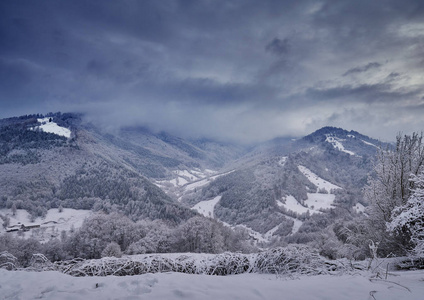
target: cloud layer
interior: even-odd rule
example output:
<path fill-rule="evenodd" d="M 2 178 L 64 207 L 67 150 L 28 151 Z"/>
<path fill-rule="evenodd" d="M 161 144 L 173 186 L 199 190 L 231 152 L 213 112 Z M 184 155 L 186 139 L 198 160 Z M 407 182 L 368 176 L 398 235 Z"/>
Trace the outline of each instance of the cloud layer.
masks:
<path fill-rule="evenodd" d="M 390 141 L 399 132 L 421 131 L 424 127 L 424 98 L 422 70 L 424 66 L 424 4 L 421 0 L 391 1 L 344 0 L 308 1 L 134 1 L 31 1 L 0 1 L 0 117 L 55 111 L 76 111 L 86 113 L 89 118 L 108 126 L 146 125 L 158 130 L 166 130 L 186 137 L 205 137 L 246 142 L 265 140 L 280 136 L 301 136 L 327 124 L 353 130 Z"/>

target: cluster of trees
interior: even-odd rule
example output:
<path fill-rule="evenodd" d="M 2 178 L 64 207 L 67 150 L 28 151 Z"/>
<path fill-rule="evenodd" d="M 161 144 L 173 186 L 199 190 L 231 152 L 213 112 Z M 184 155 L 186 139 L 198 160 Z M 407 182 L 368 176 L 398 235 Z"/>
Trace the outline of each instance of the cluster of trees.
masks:
<path fill-rule="evenodd" d="M 379 256 L 398 255 L 404 255 L 412 253 L 423 256 L 423 227 L 424 211 L 423 206 L 424 200 L 423 193 L 424 171 L 424 151 L 423 136 L 416 133 L 411 135 L 397 136 L 395 146 L 379 150 L 373 174 L 370 175 L 365 191 L 365 198 L 370 204 L 365 217 L 348 220 L 335 228 L 336 234 L 340 241 L 350 246 L 353 252 L 362 255 L 370 254 L 369 244 L 373 244 L 379 248 L 377 252 Z"/>
<path fill-rule="evenodd" d="M 24 165 L 37 163 L 41 160 L 36 150 L 39 149 L 48 149 L 54 147 L 58 147 L 66 145 L 67 138 L 38 130 L 30 130 L 31 127 L 34 127 L 38 124 L 36 119 L 29 119 L 24 122 L 11 125 L 0 126 L 0 164 L 11 163 L 18 163 Z"/>
<path fill-rule="evenodd" d="M 177 226 L 170 226 L 159 220 L 134 222 L 125 216 L 117 213 L 108 214 L 98 213 L 85 220 L 81 228 L 68 235 L 64 230 L 59 238 L 54 238 L 43 245 L 33 238 L 25 239 L 8 234 L 0 235 L 0 252 L 7 251 L 16 257 L 22 266 L 27 266 L 33 253 L 43 253 L 49 260 L 53 261 L 77 258 L 94 259 L 107 256 L 119 257 L 124 254 L 164 253 L 177 252 L 216 253 L 227 251 L 248 253 L 257 249 L 248 242 L 249 237 L 246 231 L 242 229 L 233 230 L 214 220 L 198 216 L 191 218 Z"/>

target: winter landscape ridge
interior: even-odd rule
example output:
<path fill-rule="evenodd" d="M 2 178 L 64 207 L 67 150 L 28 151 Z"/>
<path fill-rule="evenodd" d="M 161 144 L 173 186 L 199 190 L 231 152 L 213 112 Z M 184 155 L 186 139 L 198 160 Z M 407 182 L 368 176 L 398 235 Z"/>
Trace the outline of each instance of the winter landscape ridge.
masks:
<path fill-rule="evenodd" d="M 249 146 L 209 140 L 189 140 L 139 127 L 109 131 L 85 120 L 83 115 L 52 113 L 46 115 L 30 115 L 0 120 L 0 213 L 3 223 L 0 233 L 0 265 L 10 271 L 0 270 L 0 299 L 30 299 L 35 298 L 64 299 L 95 298 L 120 299 L 208 299 L 219 297 L 226 299 L 277 299 L 282 293 L 291 299 L 422 299 L 424 272 L 399 270 L 407 268 L 420 268 L 422 251 L 423 146 L 419 135 L 398 136 L 395 143 L 385 143 L 356 132 L 332 127 L 324 127 L 304 137 L 293 139 L 277 139 Z M 207 270 L 191 273 L 192 267 L 161 269 L 150 269 L 124 277 L 110 276 L 122 274 L 113 269 L 97 273 L 90 271 L 112 262 L 111 257 L 116 257 L 129 264 L 132 256 L 142 260 L 161 253 L 159 264 L 178 265 L 185 256 L 194 258 L 196 266 L 210 260 L 207 255 L 198 257 L 196 253 L 209 253 L 214 256 L 209 263 L 222 277 L 210 276 Z M 267 268 L 263 267 L 264 260 L 273 262 Z M 405 257 L 393 263 L 390 257 Z M 354 261 L 363 263 L 355 270 Z M 22 282 L 35 282 L 30 287 Z M 61 262 L 69 262 L 67 270 Z M 43 271 L 36 274 L 27 270 Z"/>

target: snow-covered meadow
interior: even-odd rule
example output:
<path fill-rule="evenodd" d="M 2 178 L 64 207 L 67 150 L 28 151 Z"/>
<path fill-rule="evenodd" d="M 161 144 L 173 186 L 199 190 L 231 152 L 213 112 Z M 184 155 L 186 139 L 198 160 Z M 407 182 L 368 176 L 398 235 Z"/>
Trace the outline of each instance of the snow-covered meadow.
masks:
<path fill-rule="evenodd" d="M 20 236 L 27 238 L 33 237 L 42 242 L 46 242 L 53 237 L 58 237 L 63 230 L 68 233 L 76 229 L 80 228 L 84 220 L 94 213 L 90 210 L 78 210 L 67 208 L 60 209 L 54 208 L 56 209 L 49 209 L 45 217 L 43 218 L 38 217 L 32 220 L 30 214 L 25 210 L 21 209 L 17 209 L 15 213 L 10 209 L 0 209 L 0 215 L 10 218 L 8 228 L 0 227 L 0 234 L 4 233 L 8 230 L 20 228 L 22 225 L 27 226 L 32 226 L 37 225 L 37 228 L 26 231 L 19 231 Z M 18 234 L 18 231 L 12 233 Z"/>
<path fill-rule="evenodd" d="M 69 138 L 71 137 L 71 132 L 69 129 L 59 126 L 57 123 L 53 122 L 52 118 L 47 117 L 45 118 L 37 119 L 37 121 L 42 124 L 36 128 L 40 128 L 44 132 L 52 133 Z"/>
<path fill-rule="evenodd" d="M 424 291 L 424 271 L 409 271 L 395 272 L 387 280 L 373 280 L 363 274 L 337 276 L 333 275 L 305 276 L 289 280 L 266 274 L 246 274 L 226 276 L 215 276 L 174 273 L 159 273 L 120 277 L 115 276 L 97 277 L 73 277 L 54 271 L 37 272 L 15 271 L 7 271 L 0 268 L 0 299 L 104 299 L 147 299 L 151 300 L 160 299 L 200 299 L 204 300 L 229 299 L 284 299 L 301 300 L 328 299 L 341 300 L 345 299 L 384 300 L 418 300 L 423 299 Z"/>

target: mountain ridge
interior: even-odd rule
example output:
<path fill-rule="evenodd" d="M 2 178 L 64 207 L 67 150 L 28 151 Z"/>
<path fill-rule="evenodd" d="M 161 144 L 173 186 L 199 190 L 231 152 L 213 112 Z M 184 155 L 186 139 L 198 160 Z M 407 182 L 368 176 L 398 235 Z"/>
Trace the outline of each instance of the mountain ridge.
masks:
<path fill-rule="evenodd" d="M 0 206 L 10 208 L 14 203 L 38 216 L 45 214 L 46 209 L 59 206 L 123 212 L 135 220 L 145 218 L 166 220 L 172 223 L 178 223 L 195 215 L 194 206 L 202 207 L 202 203 L 215 199 L 212 211 L 215 218 L 232 226 L 243 226 L 278 243 L 285 243 L 305 231 L 304 227 L 311 221 L 333 213 L 332 222 L 355 214 L 354 206 L 360 204 L 366 206 L 361 191 L 372 168 L 373 157 L 380 146 L 385 144 L 357 132 L 334 127 L 324 127 L 302 138 L 278 138 L 250 148 L 207 140 L 186 140 L 163 132 L 155 133 L 145 128 L 138 127 L 122 128 L 114 132 L 106 131 L 84 120 L 82 115 L 57 113 L 45 115 L 32 115 L 0 120 L 0 142 L 3 150 L 0 154 Z M 71 130 L 71 138 L 67 139 L 41 130 L 32 131 L 41 117 L 51 117 L 52 121 Z M 317 183 L 338 185 L 341 190 L 326 190 Z M 21 141 L 12 135 L 11 128 L 22 135 Z"/>

